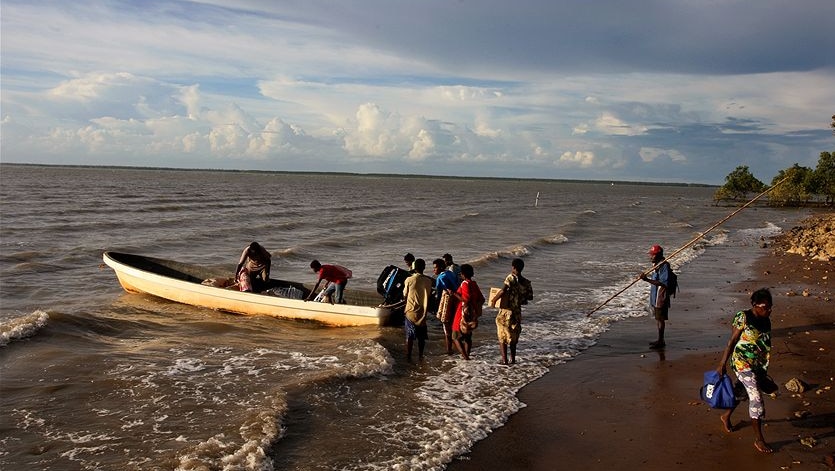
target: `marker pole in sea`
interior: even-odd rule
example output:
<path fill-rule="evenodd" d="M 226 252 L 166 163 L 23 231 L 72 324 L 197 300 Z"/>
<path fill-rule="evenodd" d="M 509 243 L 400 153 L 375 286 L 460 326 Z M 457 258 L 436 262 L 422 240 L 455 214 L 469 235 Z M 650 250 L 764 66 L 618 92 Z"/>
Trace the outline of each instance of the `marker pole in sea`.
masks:
<path fill-rule="evenodd" d="M 535 207 L 538 207 L 538 204 L 540 196 L 540 192 L 537 192 L 536 197 L 535 203 Z"/>
<path fill-rule="evenodd" d="M 666 261 L 671 259 L 688 247 L 694 244 L 713 230 L 734 216 L 738 213 L 752 204 L 757 200 L 768 193 L 787 180 L 791 175 L 787 176 L 770 187 L 725 217 L 684 245 L 676 250 L 664 259 L 651 268 L 643 272 L 642 275 L 647 275 L 657 268 Z M 624 292 L 640 280 L 638 277 L 627 286 L 616 293 L 588 313 L 585 317 L 589 317 L 607 304 L 616 297 Z"/>

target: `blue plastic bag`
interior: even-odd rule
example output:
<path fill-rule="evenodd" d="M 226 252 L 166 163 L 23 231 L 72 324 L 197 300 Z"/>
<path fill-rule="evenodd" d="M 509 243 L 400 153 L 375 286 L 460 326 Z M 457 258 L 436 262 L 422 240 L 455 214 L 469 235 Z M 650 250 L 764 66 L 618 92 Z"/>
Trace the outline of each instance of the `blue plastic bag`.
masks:
<path fill-rule="evenodd" d="M 722 409 L 732 409 L 736 404 L 732 381 L 728 375 L 720 375 L 714 370 L 704 372 L 704 384 L 700 390 L 700 396 L 711 408 Z"/>

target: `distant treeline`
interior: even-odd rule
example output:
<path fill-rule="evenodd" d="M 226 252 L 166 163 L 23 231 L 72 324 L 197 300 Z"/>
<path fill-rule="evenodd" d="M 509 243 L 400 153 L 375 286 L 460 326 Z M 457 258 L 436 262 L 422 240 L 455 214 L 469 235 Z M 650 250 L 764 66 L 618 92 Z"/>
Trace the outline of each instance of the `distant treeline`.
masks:
<path fill-rule="evenodd" d="M 0 166 L 18 166 L 72 168 L 109 169 L 160 171 L 215 172 L 245 173 L 256 174 L 273 174 L 309 176 L 322 175 L 347 176 L 405 178 L 445 179 L 458 180 L 491 180 L 514 181 L 541 181 L 571 183 L 611 184 L 622 185 L 665 186 L 690 187 L 699 187 L 712 188 L 718 185 L 691 183 L 602 180 L 562 179 L 532 178 L 500 177 L 457 176 L 441 175 L 406 174 L 365 173 L 339 172 L 288 171 L 276 170 L 251 170 L 227 169 L 159 167 L 125 166 L 109 165 L 51 164 L 9 163 L 0 163 Z"/>

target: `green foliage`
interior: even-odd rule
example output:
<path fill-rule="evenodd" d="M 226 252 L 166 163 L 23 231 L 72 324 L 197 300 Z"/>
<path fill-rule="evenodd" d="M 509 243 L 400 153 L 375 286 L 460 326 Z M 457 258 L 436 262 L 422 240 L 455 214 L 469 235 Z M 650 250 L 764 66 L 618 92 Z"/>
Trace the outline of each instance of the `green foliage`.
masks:
<path fill-rule="evenodd" d="M 816 205 L 822 202 L 827 205 L 835 205 L 835 152 L 821 152 L 817 166 L 814 171 L 795 163 L 792 167 L 782 170 L 773 178 L 771 183 L 772 189 L 768 192 L 769 204 L 773 206 L 796 206 L 809 205 L 811 200 Z M 747 166 L 739 166 L 725 178 L 726 183 L 715 192 L 714 200 L 718 201 L 743 199 L 753 192 L 761 193 L 767 187 L 752 175 Z M 835 114 L 830 125 L 835 136 Z"/>
<path fill-rule="evenodd" d="M 715 192 L 714 197 L 715 201 L 730 200 L 737 200 L 746 198 L 748 194 L 762 192 L 766 187 L 763 183 L 752 175 L 747 166 L 739 166 L 725 178 L 726 183 Z"/>
<path fill-rule="evenodd" d="M 791 167 L 781 171 L 776 175 L 772 181 L 772 186 L 779 184 L 768 194 L 770 204 L 776 206 L 800 206 L 809 202 L 814 193 L 814 184 L 813 171 L 807 167 L 803 167 L 796 163 Z"/>
<path fill-rule="evenodd" d="M 821 152 L 818 163 L 813 175 L 815 189 L 815 193 L 824 196 L 827 204 L 831 204 L 835 203 L 835 152 Z M 832 126 L 835 127 L 835 121 Z"/>

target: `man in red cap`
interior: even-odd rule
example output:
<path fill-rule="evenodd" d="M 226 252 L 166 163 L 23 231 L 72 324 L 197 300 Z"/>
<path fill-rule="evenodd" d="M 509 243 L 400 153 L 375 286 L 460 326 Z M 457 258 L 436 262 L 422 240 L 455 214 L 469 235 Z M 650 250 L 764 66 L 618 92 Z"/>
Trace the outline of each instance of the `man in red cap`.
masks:
<path fill-rule="evenodd" d="M 643 273 L 640 275 L 640 279 L 646 281 L 651 284 L 649 304 L 655 319 L 657 321 L 658 335 L 657 340 L 650 343 L 650 348 L 655 349 L 662 349 L 665 345 L 664 337 L 665 329 L 665 323 L 668 318 L 668 314 L 670 303 L 667 291 L 670 270 L 670 266 L 668 262 L 664 261 L 663 248 L 656 244 L 651 247 L 648 252 L 653 266 L 659 265 L 650 273 L 650 277 Z"/>

